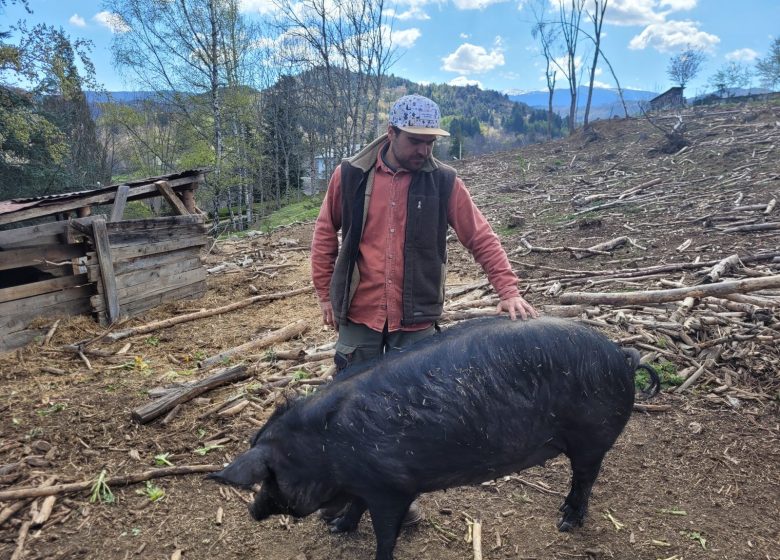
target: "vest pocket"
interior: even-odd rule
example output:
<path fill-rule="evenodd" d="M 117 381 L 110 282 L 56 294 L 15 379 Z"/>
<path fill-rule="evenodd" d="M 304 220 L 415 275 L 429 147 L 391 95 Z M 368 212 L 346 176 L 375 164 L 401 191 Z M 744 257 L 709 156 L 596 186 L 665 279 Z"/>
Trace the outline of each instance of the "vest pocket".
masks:
<path fill-rule="evenodd" d="M 425 196 L 417 195 L 412 197 L 408 212 L 407 222 L 411 223 L 413 235 L 412 239 L 414 246 L 423 249 L 437 250 L 439 231 L 439 201 L 438 197 Z"/>

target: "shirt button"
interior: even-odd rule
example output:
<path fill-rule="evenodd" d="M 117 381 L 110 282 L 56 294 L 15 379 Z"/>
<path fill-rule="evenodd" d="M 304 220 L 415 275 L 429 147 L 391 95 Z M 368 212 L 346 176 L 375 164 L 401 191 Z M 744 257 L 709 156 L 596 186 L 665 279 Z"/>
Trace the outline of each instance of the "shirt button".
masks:
<path fill-rule="evenodd" d="M 390 231 L 390 233 L 394 233 L 395 232 L 395 228 L 391 228 Z"/>
<path fill-rule="evenodd" d="M 390 278 L 388 281 L 389 284 L 392 284 L 392 280 Z"/>

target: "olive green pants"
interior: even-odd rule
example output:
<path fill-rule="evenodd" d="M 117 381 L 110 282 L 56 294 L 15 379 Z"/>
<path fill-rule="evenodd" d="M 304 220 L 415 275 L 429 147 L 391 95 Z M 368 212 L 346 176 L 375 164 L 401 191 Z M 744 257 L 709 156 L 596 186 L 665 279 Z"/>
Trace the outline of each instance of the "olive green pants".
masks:
<path fill-rule="evenodd" d="M 380 356 L 388 352 L 400 349 L 435 334 L 436 330 L 434 326 L 418 331 L 400 331 L 388 332 L 386 329 L 380 333 L 361 324 L 348 322 L 339 326 L 338 339 L 335 347 L 336 353 L 334 360 L 339 372 L 349 365 L 363 362 Z"/>

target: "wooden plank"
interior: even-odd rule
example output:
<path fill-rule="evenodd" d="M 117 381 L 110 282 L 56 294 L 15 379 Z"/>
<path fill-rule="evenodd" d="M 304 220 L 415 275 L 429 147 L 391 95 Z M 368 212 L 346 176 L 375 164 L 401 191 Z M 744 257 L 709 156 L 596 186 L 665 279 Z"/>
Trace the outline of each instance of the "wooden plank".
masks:
<path fill-rule="evenodd" d="M 205 244 L 206 230 L 204 225 L 195 224 L 193 225 L 170 227 L 140 232 L 126 232 L 109 234 L 109 239 L 112 249 L 116 249 L 132 245 L 158 243 L 188 237 L 199 237 L 203 238 Z"/>
<path fill-rule="evenodd" d="M 39 316 L 40 310 L 51 306 L 70 301 L 89 298 L 94 292 L 94 285 L 89 284 L 46 294 L 0 303 L 0 317 L 8 317 L 20 315 L 25 315 L 28 317 L 34 317 Z"/>
<path fill-rule="evenodd" d="M 191 258 L 200 258 L 199 256 L 201 251 L 200 247 L 191 247 L 179 250 L 139 257 L 132 259 L 115 262 L 114 267 L 115 275 L 120 276 L 131 272 L 143 270 L 154 269 L 166 266 L 172 263 Z M 99 274 L 99 268 L 95 257 L 88 262 L 87 269 L 89 275 L 90 281 L 97 281 Z"/>
<path fill-rule="evenodd" d="M 6 251 L 0 251 L 0 270 L 6 270 L 28 266 L 42 265 L 46 261 L 58 262 L 75 258 L 85 255 L 86 249 L 80 245 L 66 245 L 51 245 L 13 249 Z"/>
<path fill-rule="evenodd" d="M 174 210 L 174 211 L 180 215 L 189 215 L 189 212 L 182 201 L 173 190 L 168 182 L 169 181 L 162 180 L 155 183 L 163 197 L 167 200 Z"/>
<path fill-rule="evenodd" d="M 73 276 L 66 276 L 0 289 L 0 303 L 34 296 L 59 290 L 65 288 L 83 285 L 89 283 L 87 274 L 81 274 Z"/>
<path fill-rule="evenodd" d="M 113 257 L 111 248 L 109 243 L 105 220 L 101 219 L 96 219 L 93 223 L 93 237 L 97 256 L 101 274 L 101 280 L 103 295 L 108 313 L 109 324 L 112 324 L 118 320 L 120 315 L 120 310 L 113 266 Z"/>
<path fill-rule="evenodd" d="M 206 238 L 202 236 L 191 237 L 146 245 L 135 245 L 117 248 L 113 253 L 113 258 L 117 261 L 155 254 L 173 251 L 190 247 L 200 247 L 206 244 Z"/>
<path fill-rule="evenodd" d="M 122 313 L 128 317 L 133 317 L 167 302 L 200 297 L 206 293 L 207 288 L 206 281 L 196 283 L 184 286 L 150 296 L 125 304 L 122 308 Z M 100 310 L 98 315 L 101 320 L 101 324 L 105 324 L 105 314 L 104 310 Z"/>
<path fill-rule="evenodd" d="M 109 222 L 115 222 L 120 221 L 123 215 L 126 205 L 130 188 L 128 185 L 124 184 L 118 187 L 110 215 Z"/>
<path fill-rule="evenodd" d="M 171 263 L 163 268 L 150 269 L 138 271 L 116 276 L 116 284 L 118 290 L 150 282 L 160 283 L 163 278 L 203 267 L 199 258 L 191 258 Z M 100 293 L 101 289 L 99 285 L 98 292 Z"/>
<path fill-rule="evenodd" d="M 17 222 L 58 213 L 71 211 L 89 205 L 114 203 L 116 192 L 112 190 L 93 195 L 55 202 L 32 207 L 18 211 L 0 215 L 0 225 Z M 135 200 L 156 196 L 159 192 L 157 186 L 153 183 L 145 183 L 138 185 L 131 186 L 128 195 L 128 200 Z M 197 174 L 168 181 L 169 185 L 175 189 L 180 188 L 191 189 L 193 185 L 202 181 L 203 174 Z"/>
<path fill-rule="evenodd" d="M 33 240 L 39 237 L 45 238 L 49 236 L 61 235 L 65 234 L 68 228 L 69 221 L 54 221 L 30 226 L 0 231 L 0 247 L 4 247 L 7 244 L 12 245 L 21 241 L 29 240 Z M 83 223 L 90 222 L 93 218 L 84 218 L 86 219 L 71 220 Z M 46 243 L 38 243 L 42 245 Z"/>
<path fill-rule="evenodd" d="M 13 242 L 0 241 L 0 250 L 5 250 L 36 246 L 55 245 L 63 243 L 59 236 L 54 234 L 48 235 L 41 235 Z"/>
<path fill-rule="evenodd" d="M 175 274 L 168 274 L 167 271 L 161 271 L 160 277 L 149 282 L 142 283 L 116 290 L 116 296 L 120 307 L 144 297 L 149 296 L 200 281 L 205 280 L 207 273 L 203 267 L 197 267 L 197 268 Z M 93 303 L 97 307 L 101 296 L 97 295 L 92 298 Z"/>
<path fill-rule="evenodd" d="M 191 224 L 205 224 L 204 217 L 200 215 L 188 215 L 184 216 L 165 216 L 161 217 L 126 220 L 106 224 L 110 235 L 119 232 L 145 231 L 145 230 L 179 226 Z"/>

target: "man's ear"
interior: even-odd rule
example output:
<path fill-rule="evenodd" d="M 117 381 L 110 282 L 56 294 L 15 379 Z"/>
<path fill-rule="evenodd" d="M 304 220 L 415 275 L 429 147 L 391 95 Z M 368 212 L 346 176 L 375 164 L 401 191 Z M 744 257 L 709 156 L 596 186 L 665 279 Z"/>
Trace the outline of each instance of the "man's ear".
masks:
<path fill-rule="evenodd" d="M 268 477 L 269 473 L 266 462 L 267 458 L 266 450 L 260 447 L 254 447 L 237 458 L 221 471 L 210 474 L 205 478 L 215 480 L 220 483 L 235 486 L 246 489 L 250 489 L 255 484 L 261 483 Z"/>

